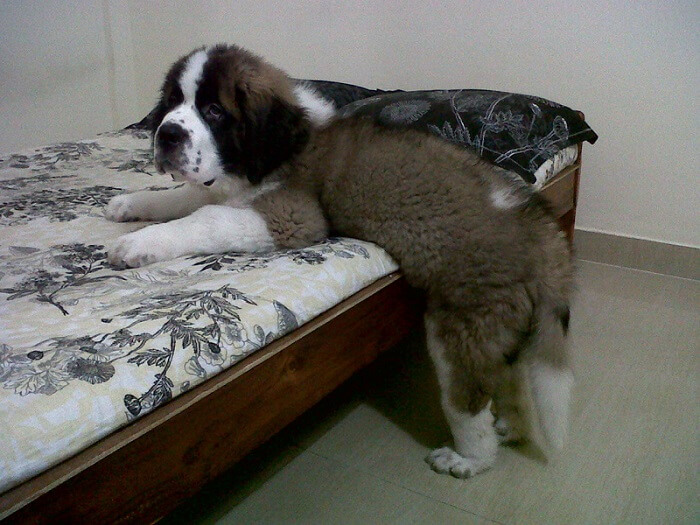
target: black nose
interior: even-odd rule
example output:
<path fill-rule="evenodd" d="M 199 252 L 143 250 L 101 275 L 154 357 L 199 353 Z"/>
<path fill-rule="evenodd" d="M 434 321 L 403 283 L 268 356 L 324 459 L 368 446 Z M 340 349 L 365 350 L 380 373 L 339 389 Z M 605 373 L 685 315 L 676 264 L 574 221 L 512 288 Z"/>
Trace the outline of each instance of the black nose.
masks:
<path fill-rule="evenodd" d="M 164 149 L 171 149 L 183 143 L 187 137 L 187 131 L 175 123 L 170 122 L 161 125 L 157 132 L 157 140 L 158 146 Z"/>

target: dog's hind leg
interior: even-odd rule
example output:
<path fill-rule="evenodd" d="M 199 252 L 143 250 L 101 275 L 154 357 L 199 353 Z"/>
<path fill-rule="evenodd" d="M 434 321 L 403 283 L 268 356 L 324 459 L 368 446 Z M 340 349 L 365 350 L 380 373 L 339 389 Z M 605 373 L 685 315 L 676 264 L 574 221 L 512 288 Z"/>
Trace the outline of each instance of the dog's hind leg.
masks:
<path fill-rule="evenodd" d="M 526 436 L 528 429 L 527 423 L 523 415 L 520 400 L 521 396 L 520 375 L 513 365 L 508 365 L 505 370 L 502 381 L 494 395 L 493 402 L 493 407 L 496 417 L 494 427 L 500 444 L 513 444 L 521 442 Z"/>
<path fill-rule="evenodd" d="M 499 369 L 496 356 L 501 356 L 500 346 L 513 343 L 504 333 L 488 333 L 492 328 L 491 323 L 474 322 L 470 323 L 455 319 L 453 314 L 438 311 L 426 314 L 425 322 L 427 347 L 435 366 L 440 386 L 442 406 L 453 436 L 454 448 L 446 447 L 439 448 L 430 453 L 426 460 L 433 470 L 460 478 L 471 477 L 490 468 L 495 462 L 498 444 L 491 407 L 491 399 L 495 391 Z"/>
<path fill-rule="evenodd" d="M 574 377 L 569 364 L 566 335 L 568 328 L 568 308 L 554 308 L 545 303 L 535 310 L 536 329 L 527 349 L 523 349 L 518 365 L 523 388 L 523 404 L 530 419 L 531 436 L 548 456 L 555 455 L 563 446 L 568 432 L 570 405 L 572 400 Z"/>

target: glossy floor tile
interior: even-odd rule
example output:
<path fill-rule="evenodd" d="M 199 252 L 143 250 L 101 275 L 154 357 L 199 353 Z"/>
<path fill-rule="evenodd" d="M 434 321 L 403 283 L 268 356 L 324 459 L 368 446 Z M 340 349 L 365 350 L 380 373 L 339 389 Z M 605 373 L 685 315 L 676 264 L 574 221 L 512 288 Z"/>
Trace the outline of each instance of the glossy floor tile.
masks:
<path fill-rule="evenodd" d="M 698 371 L 700 343 L 700 282 L 582 261 L 578 273 L 578 292 L 572 313 L 571 340 L 577 384 L 570 441 L 559 457 L 546 464 L 536 450 L 527 447 L 503 448 L 494 469 L 467 481 L 434 474 L 422 460 L 429 450 L 450 437 L 438 406 L 438 392 L 420 332 L 393 350 L 176 511 L 163 523 L 397 523 L 457 523 L 570 524 L 587 523 L 672 524 L 700 522 Z"/>

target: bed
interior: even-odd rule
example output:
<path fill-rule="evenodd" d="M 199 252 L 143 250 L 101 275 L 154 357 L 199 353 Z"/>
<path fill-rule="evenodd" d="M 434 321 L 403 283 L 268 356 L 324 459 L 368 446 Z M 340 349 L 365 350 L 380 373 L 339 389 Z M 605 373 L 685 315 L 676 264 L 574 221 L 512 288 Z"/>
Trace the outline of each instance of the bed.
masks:
<path fill-rule="evenodd" d="M 147 117 L 141 123 L 88 140 L 54 145 L 0 157 L 0 440 L 0 517 L 17 523 L 140 522 L 156 520 L 313 405 L 382 352 L 396 345 L 421 319 L 421 297 L 407 285 L 394 261 L 377 245 L 338 236 L 308 248 L 261 255 L 229 254 L 187 257 L 126 271 L 110 267 L 105 258 L 104 241 L 142 224 L 116 224 L 104 220 L 101 209 L 114 194 L 148 188 L 158 190 L 171 186 L 153 170 Z M 474 149 L 535 185 L 550 204 L 570 238 L 573 234 L 583 140 L 596 140 L 580 114 L 536 97 L 516 101 L 522 112 L 507 104 L 511 94 L 477 91 L 383 92 L 329 82 L 309 81 L 344 112 L 376 119 L 386 125 L 418 126 Z M 492 126 L 484 134 L 473 126 Z M 510 144 L 496 144 L 510 135 Z M 544 118 L 545 106 L 553 112 Z"/>

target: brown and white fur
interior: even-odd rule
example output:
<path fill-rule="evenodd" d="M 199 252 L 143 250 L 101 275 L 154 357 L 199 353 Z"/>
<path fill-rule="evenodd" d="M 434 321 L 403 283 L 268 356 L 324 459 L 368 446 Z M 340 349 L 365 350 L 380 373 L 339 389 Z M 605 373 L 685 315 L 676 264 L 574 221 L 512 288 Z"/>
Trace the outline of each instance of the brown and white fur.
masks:
<path fill-rule="evenodd" d="M 494 465 L 499 438 L 513 440 L 529 429 L 538 442 L 549 449 L 560 449 L 565 439 L 573 378 L 566 356 L 566 336 L 573 269 L 568 244 L 541 199 L 506 173 L 464 149 L 419 131 L 381 128 L 363 119 L 327 120 L 332 110 L 309 90 L 299 92 L 283 72 L 235 45 L 198 49 L 175 63 L 166 77 L 154 129 L 154 152 L 157 169 L 189 184 L 179 189 L 118 196 L 107 205 L 106 216 L 114 221 L 142 220 L 165 221 L 122 236 L 108 250 L 111 263 L 134 267 L 187 254 L 204 254 L 228 251 L 262 251 L 313 244 L 333 232 L 375 242 L 395 258 L 409 282 L 426 293 L 425 322 L 429 352 L 435 364 L 442 395 L 442 405 L 453 436 L 454 445 L 436 449 L 425 459 L 435 471 L 468 478 Z"/>

